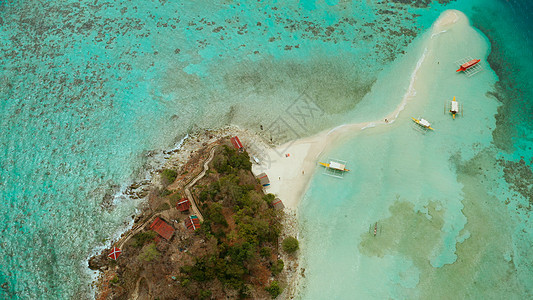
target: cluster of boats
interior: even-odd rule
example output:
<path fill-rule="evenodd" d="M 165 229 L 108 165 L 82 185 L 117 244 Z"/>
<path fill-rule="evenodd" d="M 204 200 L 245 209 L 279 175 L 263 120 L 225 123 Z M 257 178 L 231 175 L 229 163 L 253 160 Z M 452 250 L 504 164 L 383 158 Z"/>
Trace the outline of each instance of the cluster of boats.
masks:
<path fill-rule="evenodd" d="M 455 120 L 457 114 L 461 113 L 462 115 L 462 110 L 460 104 L 456 100 L 455 95 L 452 101 L 445 108 L 446 111 L 446 108 Z M 472 59 L 460 65 L 456 72 L 464 72 L 476 66 L 480 61 L 480 59 Z M 435 130 L 431 126 L 430 122 L 422 118 L 411 118 L 415 123 L 426 129 Z"/>
<path fill-rule="evenodd" d="M 450 114 L 451 114 L 453 119 L 455 119 L 457 114 L 462 113 L 462 107 L 459 103 L 454 96 L 450 102 L 445 105 L 445 113 L 447 109 Z M 320 165 L 332 170 L 344 172 L 349 171 L 345 166 L 346 165 L 341 163 L 333 161 L 333 160 L 327 163 L 320 162 Z M 456 72 L 460 72 L 467 71 L 477 65 L 480 61 L 480 59 L 472 59 L 460 65 L 459 69 L 456 70 Z M 434 130 L 430 122 L 425 119 L 421 118 L 416 118 L 412 117 L 412 120 L 418 125 L 425 129 Z"/>

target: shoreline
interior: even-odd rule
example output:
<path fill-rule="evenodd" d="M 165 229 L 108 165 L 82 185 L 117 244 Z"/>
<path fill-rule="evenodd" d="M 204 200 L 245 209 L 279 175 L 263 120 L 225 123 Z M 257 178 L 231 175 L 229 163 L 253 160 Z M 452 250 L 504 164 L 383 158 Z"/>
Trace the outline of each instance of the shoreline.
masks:
<path fill-rule="evenodd" d="M 257 133 L 232 125 L 216 129 L 210 129 L 195 133 L 189 134 L 181 140 L 179 144 L 169 151 L 162 151 L 165 161 L 157 167 L 149 171 L 151 177 L 142 184 L 134 183 L 127 188 L 125 194 L 131 197 L 132 193 L 138 196 L 132 187 L 140 188 L 143 192 L 146 186 L 155 187 L 162 187 L 158 172 L 165 168 L 172 168 L 180 170 L 190 163 L 194 156 L 199 151 L 221 138 L 234 136 L 238 136 L 249 154 L 253 158 L 252 172 L 256 175 L 265 172 L 270 178 L 270 185 L 264 189 L 266 193 L 272 193 L 281 199 L 285 206 L 284 226 L 280 238 L 289 235 L 298 236 L 299 231 L 298 224 L 299 213 L 298 208 L 304 194 L 308 188 L 312 177 L 317 169 L 319 157 L 335 145 L 338 140 L 357 133 L 365 129 L 390 125 L 395 122 L 408 103 L 416 94 L 416 79 L 420 68 L 426 59 L 428 51 L 427 45 L 411 73 L 409 85 L 400 102 L 393 111 L 378 120 L 340 125 L 332 129 L 327 129 L 311 136 L 291 141 L 275 146 L 267 142 Z M 288 264 L 284 270 L 288 285 L 282 294 L 287 297 L 293 297 L 297 291 L 299 279 L 305 269 L 299 269 L 299 264 L 302 260 L 301 256 L 293 260 L 287 259 Z M 442 27 L 453 25 L 460 19 L 456 12 L 452 10 L 447 12 L 436 21 L 432 31 L 439 33 L 443 31 Z M 134 220 L 124 231 L 113 236 L 119 236 L 119 240 L 133 230 L 136 222 L 140 219 L 149 206 L 149 199 L 145 195 Z M 97 272 L 97 278 L 93 282 L 93 286 L 102 279 L 104 272 Z M 253 161 L 257 156 L 261 158 L 258 163 Z M 116 244 L 115 240 L 110 244 Z"/>
<path fill-rule="evenodd" d="M 332 129 L 327 129 L 309 137 L 287 142 L 274 148 L 265 149 L 267 157 L 277 159 L 264 162 L 258 165 L 254 164 L 253 169 L 255 175 L 264 172 L 270 177 L 270 185 L 266 191 L 277 195 L 288 208 L 298 211 L 299 204 L 317 168 L 317 161 L 322 153 L 326 152 L 337 140 L 365 129 L 391 125 L 398 119 L 400 112 L 404 110 L 409 101 L 413 99 L 416 95 L 417 76 L 430 51 L 426 45 L 411 74 L 408 87 L 401 100 L 394 110 L 378 120 L 340 125 Z M 455 24 L 461 19 L 456 10 L 448 10 L 439 17 L 431 29 L 431 41 L 436 33 L 440 33 L 447 30 L 447 27 Z M 291 154 L 287 158 L 286 154 Z"/>

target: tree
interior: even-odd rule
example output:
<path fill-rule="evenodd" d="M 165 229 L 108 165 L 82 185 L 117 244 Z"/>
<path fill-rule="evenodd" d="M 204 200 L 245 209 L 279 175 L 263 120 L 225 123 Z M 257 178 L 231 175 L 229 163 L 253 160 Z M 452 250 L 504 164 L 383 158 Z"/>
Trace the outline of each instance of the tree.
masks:
<path fill-rule="evenodd" d="M 153 243 L 152 243 L 149 245 L 144 247 L 138 257 L 143 261 L 148 262 L 149 262 L 160 257 L 160 253 L 157 249 L 155 244 Z"/>
<path fill-rule="evenodd" d="M 171 183 L 175 180 L 177 176 L 177 172 L 173 170 L 169 169 L 164 169 L 161 174 L 161 178 L 162 177 L 165 184 L 167 185 Z"/>
<path fill-rule="evenodd" d="M 265 288 L 266 291 L 269 292 L 273 299 L 280 295 L 282 290 L 277 281 L 273 281 L 269 287 Z"/>
<path fill-rule="evenodd" d="M 299 248 L 299 243 L 297 239 L 293 237 L 288 237 L 284 239 L 282 243 L 282 247 L 284 251 L 290 254 L 292 254 L 298 250 Z"/>
<path fill-rule="evenodd" d="M 273 276 L 277 276 L 283 270 L 284 266 L 284 261 L 280 259 L 279 258 L 276 262 L 272 263 L 271 270 Z"/>

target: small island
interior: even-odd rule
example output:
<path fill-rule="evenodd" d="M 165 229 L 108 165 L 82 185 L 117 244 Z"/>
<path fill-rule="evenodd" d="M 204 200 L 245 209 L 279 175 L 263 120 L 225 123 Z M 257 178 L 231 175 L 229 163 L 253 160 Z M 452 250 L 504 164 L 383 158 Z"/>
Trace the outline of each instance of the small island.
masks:
<path fill-rule="evenodd" d="M 151 183 L 147 206 L 135 220 L 134 226 L 113 245 L 121 250 L 121 255 L 116 260 L 108 258 L 109 249 L 90 259 L 89 268 L 102 271 L 100 278 L 96 283 L 97 299 L 256 299 L 277 298 L 293 276 L 287 269 L 296 271 L 298 266 L 295 254 L 298 248 L 298 240 L 290 236 L 283 240 L 282 236 L 285 213 L 275 203 L 275 195 L 264 193 L 262 185 L 252 172 L 252 163 L 248 154 L 243 148 L 234 147 L 227 136 L 210 143 L 204 143 L 192 153 L 186 163 L 177 168 L 168 163 L 160 170 L 157 183 Z"/>

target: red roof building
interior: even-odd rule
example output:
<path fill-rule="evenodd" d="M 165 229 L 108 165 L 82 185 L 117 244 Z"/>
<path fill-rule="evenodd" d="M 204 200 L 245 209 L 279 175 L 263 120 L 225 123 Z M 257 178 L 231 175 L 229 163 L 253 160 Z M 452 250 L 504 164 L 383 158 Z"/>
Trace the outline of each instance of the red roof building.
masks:
<path fill-rule="evenodd" d="M 114 260 L 118 260 L 117 259 L 120 255 L 121 254 L 121 250 L 119 248 L 113 247 L 111 251 L 108 255 L 108 257 Z"/>
<path fill-rule="evenodd" d="M 200 228 L 201 227 L 200 222 L 197 216 L 193 215 L 189 216 L 185 221 L 185 226 L 189 229 L 194 231 Z"/>
<path fill-rule="evenodd" d="M 230 139 L 232 143 L 235 148 L 235 149 L 240 150 L 244 149 L 244 148 L 241 142 L 237 136 L 234 137 Z"/>
<path fill-rule="evenodd" d="M 191 205 L 190 201 L 188 199 L 184 198 L 182 198 L 177 204 L 176 206 L 177 208 L 180 212 L 184 212 L 188 211 Z"/>
<path fill-rule="evenodd" d="M 175 230 L 174 228 L 158 217 L 154 220 L 154 221 L 150 226 L 150 228 L 159 234 L 159 235 L 167 240 L 170 240 Z"/>

